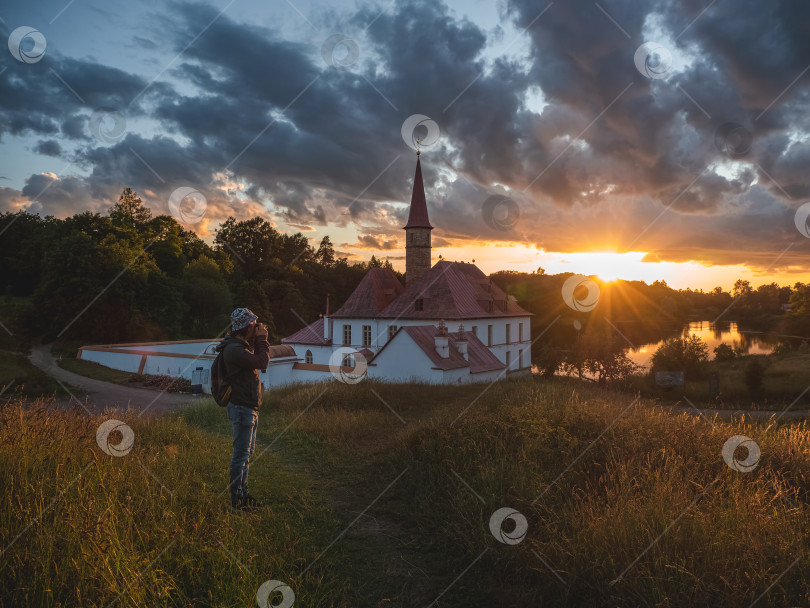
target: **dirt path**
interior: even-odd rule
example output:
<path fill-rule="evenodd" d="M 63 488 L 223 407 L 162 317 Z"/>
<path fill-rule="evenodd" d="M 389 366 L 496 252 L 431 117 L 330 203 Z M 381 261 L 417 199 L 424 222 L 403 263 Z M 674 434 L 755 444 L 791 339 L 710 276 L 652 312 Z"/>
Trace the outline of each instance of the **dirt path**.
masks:
<path fill-rule="evenodd" d="M 33 346 L 29 359 L 31 363 L 49 375 L 64 383 L 72 385 L 86 391 L 88 395 L 81 403 L 92 413 L 99 412 L 109 407 L 135 410 L 139 413 L 153 415 L 174 412 L 182 405 L 193 403 L 200 396 L 183 395 L 172 393 L 164 393 L 154 390 L 125 386 L 89 378 L 66 370 L 60 367 L 52 355 L 49 344 Z M 67 406 L 72 400 L 56 403 Z"/>
<path fill-rule="evenodd" d="M 666 411 L 673 413 L 685 413 L 697 416 L 704 416 L 711 420 L 716 415 L 718 419 L 724 421 L 745 419 L 762 422 L 768 422 L 773 418 L 774 420 L 785 421 L 802 420 L 810 418 L 808 410 L 789 410 L 785 412 L 781 410 L 774 411 L 770 410 L 757 411 L 755 410 L 730 410 L 698 409 L 690 406 L 668 405 L 659 406 Z"/>

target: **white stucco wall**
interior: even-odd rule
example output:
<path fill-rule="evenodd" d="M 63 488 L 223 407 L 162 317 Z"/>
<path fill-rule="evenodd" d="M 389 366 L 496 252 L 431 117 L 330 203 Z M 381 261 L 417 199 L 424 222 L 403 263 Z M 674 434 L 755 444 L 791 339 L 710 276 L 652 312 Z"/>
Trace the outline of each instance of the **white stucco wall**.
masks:
<path fill-rule="evenodd" d="M 198 368 L 202 368 L 202 390 L 210 394 L 210 369 L 215 357 L 206 355 L 199 358 L 192 354 L 187 357 L 165 356 L 158 354 L 131 354 L 124 352 L 112 352 L 105 350 L 85 350 L 81 352 L 81 359 L 98 363 L 111 368 L 133 373 L 137 373 L 143 356 L 145 361 L 142 373 L 153 375 L 165 375 L 185 378 L 193 382 L 193 374 Z M 272 359 L 265 373 L 258 372 L 265 390 L 290 382 L 292 366 L 296 359 L 295 357 Z M 145 350 L 152 351 L 153 346 L 162 346 L 161 352 L 170 352 L 169 345 L 142 345 L 123 348 L 124 345 L 115 345 L 116 350 Z M 192 350 L 187 344 L 179 344 L 182 350 Z M 203 346 L 211 343 L 206 341 Z"/>
<path fill-rule="evenodd" d="M 137 373 L 141 362 L 141 354 L 112 353 L 104 351 L 99 351 L 83 350 L 81 354 L 81 359 L 94 362 L 111 368 L 134 373 Z"/>
<path fill-rule="evenodd" d="M 213 354 L 213 347 L 219 344 L 220 340 L 199 340 L 201 341 L 178 342 L 166 343 L 162 344 L 158 343 L 132 344 L 111 344 L 106 346 L 118 349 L 131 350 L 141 350 L 155 352 L 168 352 L 176 354 L 180 354 L 199 355 L 205 353 L 210 345 L 209 353 Z"/>
<path fill-rule="evenodd" d="M 519 369 L 518 352 L 524 350 L 523 367 L 530 367 L 531 355 L 531 317 L 520 317 L 488 318 L 444 321 L 449 332 L 457 331 L 459 323 L 463 323 L 465 330 L 473 331 L 475 326 L 478 339 L 490 348 L 500 361 L 506 363 L 506 352 L 511 351 L 510 369 Z M 352 326 L 350 347 L 356 349 L 367 348 L 377 353 L 388 341 L 388 325 L 403 326 L 414 326 L 431 324 L 438 327 L 440 319 L 401 319 L 397 320 L 389 319 L 336 319 L 330 318 L 329 321 L 332 326 L 334 349 L 343 345 L 343 325 Z M 364 325 L 371 325 L 371 346 L 362 345 L 362 329 Z M 303 357 L 307 348 L 311 349 L 315 358 L 318 350 L 325 347 L 300 347 L 293 345 L 298 355 Z M 488 328 L 492 325 L 492 342 L 488 345 Z M 510 325 L 510 342 L 506 342 L 507 325 Z M 324 363 L 328 362 L 328 358 L 332 350 L 326 350 Z M 523 323 L 522 342 L 520 339 L 520 323 Z M 315 359 L 315 363 L 321 362 Z"/>

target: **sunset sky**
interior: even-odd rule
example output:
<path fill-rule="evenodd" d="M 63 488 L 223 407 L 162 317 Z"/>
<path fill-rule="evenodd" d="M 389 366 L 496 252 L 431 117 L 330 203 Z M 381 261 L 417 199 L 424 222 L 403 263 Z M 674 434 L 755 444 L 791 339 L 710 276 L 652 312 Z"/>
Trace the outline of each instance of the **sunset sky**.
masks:
<path fill-rule="evenodd" d="M 232 0 L 205 3 L 38 0 L 0 8 L 0 35 L 11 42 L 0 55 L 0 211 L 24 210 L 61 217 L 86 210 L 106 212 L 125 186 L 133 187 L 157 215 L 171 213 L 172 193 L 184 187 L 201 193 L 174 208 L 174 214 L 206 239 L 224 218 L 264 216 L 283 232 L 304 232 L 314 246 L 328 233 L 339 252 L 354 261 L 382 256 L 404 271 L 404 230 L 416 157 L 412 138 L 426 137 L 422 158 L 435 257 L 476 262 L 483 271 L 538 269 L 651 281 L 662 278 L 675 288 L 731 288 L 735 279 L 786 284 L 810 280 L 810 242 L 805 203 L 810 199 L 810 4 L 804 0 L 694 0 L 438 1 L 329 2 L 300 0 Z"/>

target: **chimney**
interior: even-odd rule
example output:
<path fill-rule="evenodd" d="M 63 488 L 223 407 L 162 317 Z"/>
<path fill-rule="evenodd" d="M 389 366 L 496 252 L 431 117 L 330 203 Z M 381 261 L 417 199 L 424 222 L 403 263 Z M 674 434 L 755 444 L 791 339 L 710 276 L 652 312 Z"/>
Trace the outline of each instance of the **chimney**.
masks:
<path fill-rule="evenodd" d="M 467 345 L 468 347 L 468 342 L 464 335 L 464 326 L 460 323 L 458 328 L 458 332 L 455 339 L 455 344 L 458 351 L 464 358 L 464 359 L 469 361 Z"/>
<path fill-rule="evenodd" d="M 443 319 L 439 321 L 438 330 L 434 338 L 436 352 L 443 358 L 447 358 L 450 356 L 449 345 L 449 338 L 446 326 Z"/>
<path fill-rule="evenodd" d="M 323 336 L 324 340 L 329 341 L 331 338 L 331 330 L 329 318 L 330 311 L 329 310 L 329 294 L 327 294 L 326 305 L 326 310 L 323 316 L 324 321 Z"/>

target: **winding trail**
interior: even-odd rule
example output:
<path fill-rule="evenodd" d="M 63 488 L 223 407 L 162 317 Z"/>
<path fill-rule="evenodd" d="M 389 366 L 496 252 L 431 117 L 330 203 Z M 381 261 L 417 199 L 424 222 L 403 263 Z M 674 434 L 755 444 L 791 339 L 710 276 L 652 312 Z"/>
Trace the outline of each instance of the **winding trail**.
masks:
<path fill-rule="evenodd" d="M 83 401 L 77 398 L 57 403 L 64 405 L 77 402 L 91 412 L 96 413 L 108 407 L 137 410 L 140 414 L 163 414 L 175 412 L 181 406 L 190 404 L 204 396 L 170 393 L 163 393 L 156 390 L 134 387 L 130 387 L 89 378 L 66 370 L 59 366 L 52 354 L 49 344 L 34 344 L 29 358 L 33 365 L 60 381 L 82 389 L 89 394 Z M 761 411 L 749 410 L 723 410 L 696 408 L 686 405 L 659 405 L 663 410 L 675 414 L 685 413 L 697 416 L 703 416 L 709 420 L 715 418 L 725 421 L 733 420 L 767 422 L 772 419 L 781 421 L 810 419 L 810 410 L 765 410 Z"/>
<path fill-rule="evenodd" d="M 661 408 L 670 413 L 685 413 L 697 416 L 704 416 L 710 421 L 716 416 L 718 420 L 724 421 L 739 420 L 744 421 L 748 418 L 748 421 L 767 422 L 773 418 L 774 421 L 799 420 L 804 420 L 810 418 L 808 410 L 740 410 L 716 409 L 700 409 L 689 406 L 671 405 L 660 405 Z"/>
<path fill-rule="evenodd" d="M 202 396 L 162 392 L 143 388 L 125 386 L 90 378 L 71 372 L 60 367 L 54 358 L 49 344 L 34 344 L 29 357 L 31 363 L 57 380 L 82 389 L 89 394 L 84 400 L 76 397 L 66 401 L 57 402 L 58 406 L 78 403 L 90 413 L 98 413 L 107 408 L 117 408 L 136 411 L 140 415 L 156 415 L 176 412 L 180 406 L 192 403 Z"/>

